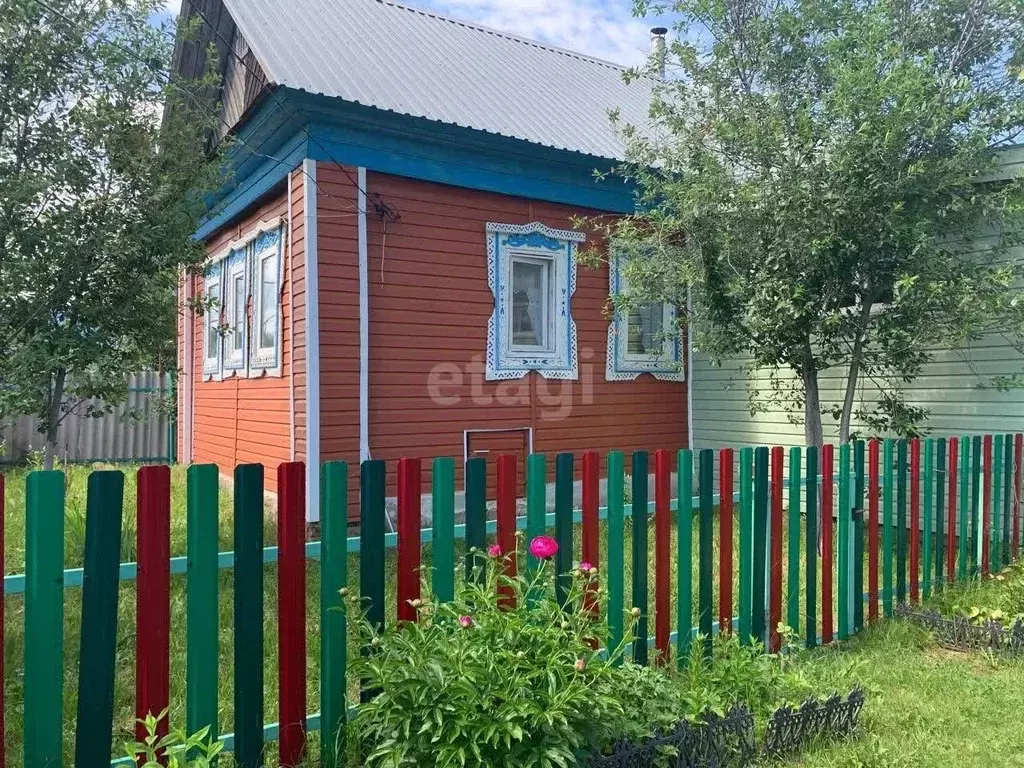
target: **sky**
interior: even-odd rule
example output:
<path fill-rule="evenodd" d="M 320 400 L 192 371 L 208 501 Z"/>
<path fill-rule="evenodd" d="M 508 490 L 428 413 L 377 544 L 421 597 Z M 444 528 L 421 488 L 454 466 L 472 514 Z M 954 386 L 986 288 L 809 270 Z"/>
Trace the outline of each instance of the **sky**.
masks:
<path fill-rule="evenodd" d="M 644 62 L 650 47 L 649 29 L 660 22 L 656 19 L 634 19 L 631 14 L 631 0 L 402 0 L 402 4 L 442 14 L 457 19 L 473 22 L 624 65 L 636 65 Z M 181 0 L 166 0 L 168 13 L 176 13 L 180 8 Z"/>

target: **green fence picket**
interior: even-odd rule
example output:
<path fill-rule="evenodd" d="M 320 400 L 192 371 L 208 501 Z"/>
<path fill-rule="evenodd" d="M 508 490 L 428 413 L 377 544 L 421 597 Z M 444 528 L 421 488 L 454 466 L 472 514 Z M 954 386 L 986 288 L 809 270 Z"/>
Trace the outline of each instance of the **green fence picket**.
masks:
<path fill-rule="evenodd" d="M 320 575 L 321 586 L 320 607 L 321 641 L 320 646 L 321 669 L 320 692 L 320 754 L 323 768 L 339 768 L 345 764 L 344 738 L 347 713 L 346 691 L 347 687 L 347 627 L 346 614 L 339 609 L 342 605 L 341 590 L 347 587 L 348 466 L 345 461 L 331 461 L 322 466 L 320 476 L 320 510 L 321 532 Z"/>
<path fill-rule="evenodd" d="M 264 467 L 258 463 L 236 466 L 234 478 L 234 752 L 236 763 L 242 768 L 260 768 L 264 763 L 263 726 L 264 722 L 263 598 L 263 539 Z"/>
<path fill-rule="evenodd" d="M 908 444 L 906 440 L 899 440 L 897 444 L 896 491 L 896 572 L 895 576 L 896 584 L 896 601 L 901 604 L 907 601 L 907 546 L 908 542 L 907 497 L 907 470 L 908 466 L 907 455 Z"/>
<path fill-rule="evenodd" d="M 689 652 L 691 636 L 693 595 L 692 582 L 693 565 L 692 526 L 693 515 L 691 506 L 693 458 L 691 449 L 683 449 L 678 452 L 677 461 L 677 640 L 677 665 L 682 668 Z"/>
<path fill-rule="evenodd" d="M 634 451 L 632 455 L 632 548 L 633 568 L 632 591 L 632 607 L 640 611 L 633 648 L 634 661 L 638 664 L 646 665 L 648 658 L 648 484 L 648 456 L 646 451 Z"/>
<path fill-rule="evenodd" d="M 546 460 L 544 454 L 531 454 L 527 460 L 527 536 L 528 542 L 539 536 L 545 535 L 546 529 Z M 528 559 L 528 569 L 532 572 L 536 569 L 539 563 L 538 559 L 530 555 Z"/>
<path fill-rule="evenodd" d="M 90 474 L 88 481 L 83 577 L 77 713 L 75 736 L 75 764 L 79 766 L 105 766 L 110 763 L 113 723 L 119 569 L 122 525 L 124 476 L 121 471 L 97 471 Z"/>
<path fill-rule="evenodd" d="M 712 649 L 713 612 L 712 599 L 714 562 L 713 564 L 714 486 L 714 452 L 710 449 L 704 449 L 699 452 L 699 489 L 700 499 L 698 541 L 698 625 L 700 634 L 704 637 L 704 649 L 709 656 Z"/>
<path fill-rule="evenodd" d="M 208 726 L 210 735 L 218 735 L 219 611 L 218 543 L 219 539 L 219 471 L 215 464 L 191 465 L 186 474 L 186 523 L 187 571 L 186 582 L 186 726 L 189 733 L 195 733 Z"/>
<path fill-rule="evenodd" d="M 440 457 L 434 459 L 432 467 L 432 591 L 436 599 L 441 602 L 450 602 L 454 599 L 455 553 L 455 528 L 454 515 L 455 469 L 454 459 L 450 457 Z"/>
<path fill-rule="evenodd" d="M 1001 534 L 1002 476 L 1003 434 L 996 434 L 993 438 L 993 450 L 992 467 L 986 469 L 992 476 L 992 490 L 990 522 L 991 526 L 990 537 L 990 548 L 989 570 L 993 575 L 1000 570 L 1002 557 L 1001 552 Z"/>
<path fill-rule="evenodd" d="M 852 625 L 854 632 L 860 631 L 864 626 L 864 595 L 865 591 L 864 572 L 865 522 L 864 508 L 865 490 L 865 454 L 866 446 L 864 440 L 856 440 L 854 444 L 854 481 L 853 485 L 854 497 L 851 507 L 855 510 L 852 523 L 852 582 L 851 597 L 853 618 Z"/>
<path fill-rule="evenodd" d="M 967 561 L 970 575 L 977 575 L 981 569 L 982 525 L 981 506 L 982 484 L 982 462 L 983 458 L 982 443 L 982 437 L 978 435 L 973 437 L 972 444 L 971 514 L 969 530 L 969 551 Z"/>
<path fill-rule="evenodd" d="M 849 575 L 850 571 L 851 533 L 850 526 L 851 520 L 849 503 L 850 499 L 850 445 L 846 443 L 839 446 L 837 471 L 838 485 L 837 522 L 836 528 L 837 544 L 837 635 L 840 641 L 849 637 L 851 630 L 849 619 L 850 613 L 850 597 L 852 592 Z"/>
<path fill-rule="evenodd" d="M 960 445 L 961 450 L 960 465 L 960 486 L 959 490 L 960 502 L 960 516 L 958 524 L 959 545 L 958 550 L 957 577 L 958 581 L 966 581 L 969 570 L 969 549 L 970 545 L 969 528 L 969 520 L 971 516 L 972 502 L 970 492 L 970 475 L 971 471 L 970 460 L 973 446 L 971 439 L 967 436 L 963 436 Z M 980 454 L 980 444 L 978 454 Z"/>
<path fill-rule="evenodd" d="M 923 493 L 923 503 L 922 570 L 923 574 L 922 585 L 922 597 L 926 600 L 930 597 L 932 580 L 931 575 L 933 551 L 934 489 L 934 439 L 928 438 L 923 441 L 923 471 L 922 475 Z"/>
<path fill-rule="evenodd" d="M 27 481 L 25 546 L 26 576 L 24 619 L 24 679 L 29 681 L 24 690 L 24 730 L 23 753 L 25 767 L 56 768 L 62 764 L 63 658 L 63 571 L 64 549 L 64 474 L 58 471 L 37 471 L 29 474 Z"/>
<path fill-rule="evenodd" d="M 753 487 L 754 453 L 752 448 L 747 447 L 740 450 L 740 515 L 739 548 L 739 635 L 741 643 L 749 645 L 751 638 L 753 555 L 753 531 L 754 527 L 753 506 Z"/>
<path fill-rule="evenodd" d="M 792 447 L 789 452 L 788 512 L 787 581 L 787 624 L 793 632 L 799 632 L 800 624 L 800 566 L 802 557 L 801 538 L 800 534 L 801 524 L 801 447 Z"/>
<path fill-rule="evenodd" d="M 946 520 L 946 485 L 948 481 L 948 476 L 946 466 L 946 438 L 940 438 L 936 440 L 935 455 L 935 542 L 934 583 L 936 591 L 942 588 L 944 583 L 945 561 L 945 555 L 948 537 L 945 532 Z"/>
<path fill-rule="evenodd" d="M 465 463 L 465 534 L 466 538 L 465 571 L 465 580 L 481 582 L 486 578 L 483 569 L 487 546 L 486 532 L 487 514 L 486 502 L 487 468 L 486 459 L 479 457 L 468 459 Z"/>
<path fill-rule="evenodd" d="M 620 451 L 612 451 L 608 453 L 607 506 L 607 562 L 606 569 L 608 589 L 608 608 L 609 642 L 610 648 L 617 649 L 622 642 L 624 635 L 624 576 L 625 568 L 624 545 L 624 454 Z M 621 656 L 615 662 L 621 664 Z"/>
<path fill-rule="evenodd" d="M 891 617 L 893 613 L 893 578 L 894 498 L 893 490 L 894 448 L 892 439 L 886 439 L 883 443 L 883 463 L 882 470 L 883 492 L 883 517 L 882 570 L 883 600 L 883 612 L 886 617 Z"/>
<path fill-rule="evenodd" d="M 568 594 L 571 583 L 571 572 L 573 561 L 573 454 L 569 452 L 557 454 L 555 465 L 555 538 L 558 544 L 558 550 L 555 557 L 556 581 L 556 598 L 560 605 L 567 607 Z"/>
<path fill-rule="evenodd" d="M 769 506 L 769 462 L 770 454 L 768 446 L 760 446 L 755 449 L 754 490 L 754 521 L 752 571 L 752 600 L 751 633 L 757 640 L 767 645 L 768 640 L 766 631 L 767 583 L 768 514 Z"/>
<path fill-rule="evenodd" d="M 386 585 L 385 517 L 386 465 L 383 460 L 367 460 L 362 462 L 360 472 L 360 597 L 365 619 L 379 633 L 384 631 L 386 611 L 385 607 Z M 375 691 L 369 689 L 363 684 L 360 695 L 361 701 L 365 703 L 373 698 Z M 360 652 L 366 655 L 370 653 L 370 647 L 363 647 Z"/>
<path fill-rule="evenodd" d="M 806 598 L 806 609 L 805 644 L 809 649 L 817 646 L 817 604 L 818 600 L 817 579 L 818 525 L 818 498 L 817 487 L 818 465 L 818 446 L 808 446 L 806 450 L 806 460 L 807 482 L 805 498 L 806 502 L 806 559 L 805 566 Z M 842 448 L 849 448 L 845 444 Z"/>

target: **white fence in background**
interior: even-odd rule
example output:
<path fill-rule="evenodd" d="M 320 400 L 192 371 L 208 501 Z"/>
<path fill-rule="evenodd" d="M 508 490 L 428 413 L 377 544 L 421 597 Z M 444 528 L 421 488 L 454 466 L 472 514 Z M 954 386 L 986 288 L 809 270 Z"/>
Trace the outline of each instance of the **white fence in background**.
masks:
<path fill-rule="evenodd" d="M 170 422 L 164 402 L 172 393 L 172 379 L 169 373 L 144 372 L 129 377 L 128 401 L 101 419 L 70 414 L 65 418 L 58 432 L 58 459 L 63 462 L 112 461 L 169 461 L 172 457 Z M 33 416 L 20 416 L 0 422 L 0 465 L 22 462 L 29 454 L 44 449 L 45 438 L 38 430 L 38 419 Z M 127 414 L 138 414 L 141 418 L 129 418 Z"/>

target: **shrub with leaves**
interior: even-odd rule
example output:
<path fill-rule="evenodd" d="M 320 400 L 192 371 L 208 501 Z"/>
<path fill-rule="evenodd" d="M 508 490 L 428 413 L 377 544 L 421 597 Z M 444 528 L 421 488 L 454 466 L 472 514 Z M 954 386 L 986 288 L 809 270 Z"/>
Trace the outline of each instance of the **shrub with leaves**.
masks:
<path fill-rule="evenodd" d="M 205 727 L 190 736 L 183 731 L 177 731 L 162 737 L 157 733 L 158 723 L 168 715 L 165 709 L 159 716 L 150 715 L 140 721 L 144 726 L 147 734 L 143 741 L 125 744 L 128 757 L 143 768 L 211 768 L 215 763 L 215 757 L 223 751 L 223 743 L 209 738 L 209 727 Z"/>
<path fill-rule="evenodd" d="M 525 577 L 506 578 L 501 554 L 493 550 L 490 557 L 479 556 L 478 581 L 463 584 L 452 603 L 414 602 L 420 621 L 403 623 L 380 634 L 363 618 L 355 622 L 366 652 L 352 671 L 379 694 L 361 707 L 351 725 L 352 738 L 362 740 L 367 766 L 384 768 L 470 766 L 497 768 L 567 766 L 613 737 L 613 724 L 621 722 L 622 709 L 616 690 L 619 678 L 611 660 L 621 657 L 621 647 L 604 656 L 595 649 L 605 645 L 607 632 L 588 612 L 577 610 L 596 572 L 585 563 L 573 571 L 565 605 L 556 601 L 553 568 L 547 559 Z M 499 587 L 514 599 L 514 608 L 506 597 L 498 600 Z"/>

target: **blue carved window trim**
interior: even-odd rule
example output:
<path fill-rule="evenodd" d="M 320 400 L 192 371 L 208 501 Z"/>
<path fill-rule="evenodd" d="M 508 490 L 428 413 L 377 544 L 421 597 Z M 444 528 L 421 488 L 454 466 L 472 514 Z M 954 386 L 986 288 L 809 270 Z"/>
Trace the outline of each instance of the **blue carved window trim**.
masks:
<path fill-rule="evenodd" d="M 283 321 L 282 301 L 283 291 L 283 247 L 285 226 L 281 219 L 262 223 L 228 246 L 208 261 L 204 286 L 207 295 L 214 286 L 219 293 L 219 307 L 204 317 L 203 352 L 203 375 L 206 380 L 217 380 L 232 376 L 281 376 Z M 260 322 L 262 306 L 262 284 L 260 268 L 266 258 L 271 259 L 276 282 L 272 308 L 274 329 L 273 344 L 260 346 Z M 244 276 L 245 304 L 240 332 L 242 336 L 241 353 L 230 354 L 235 332 L 220 332 L 221 325 L 231 325 L 235 306 L 232 279 L 240 273 Z M 207 357 L 207 346 L 210 334 L 218 334 L 216 357 Z M 216 328 L 211 327 L 211 319 L 216 316 Z"/>
<path fill-rule="evenodd" d="M 550 228 L 538 222 L 522 225 L 491 222 L 486 225 L 488 265 L 488 283 L 495 300 L 495 308 L 489 320 L 486 356 L 486 380 L 518 379 L 535 370 L 546 378 L 575 380 L 578 376 L 577 329 L 571 313 L 571 299 L 576 287 L 576 252 L 578 244 L 586 239 L 584 233 Z M 515 258 L 551 264 L 549 273 L 552 284 L 548 331 L 550 342 L 546 350 L 515 349 L 509 330 L 511 311 L 510 283 L 512 262 Z"/>
<path fill-rule="evenodd" d="M 633 381 L 645 372 L 657 379 L 671 381 L 683 381 L 686 375 L 682 364 L 682 342 L 678 333 L 664 338 L 662 355 L 640 356 L 628 354 L 628 316 L 625 311 L 616 309 L 608 329 L 606 371 L 606 381 Z M 609 260 L 609 292 L 612 297 L 620 295 L 625 288 L 625 276 L 622 271 L 627 257 L 613 253 Z M 678 310 L 670 305 L 664 305 L 663 328 L 674 327 L 678 320 Z"/>
<path fill-rule="evenodd" d="M 202 354 L 203 363 L 202 370 L 205 379 L 220 378 L 223 346 L 223 338 L 221 332 L 221 312 L 223 304 L 222 282 L 223 264 L 220 260 L 208 265 L 204 273 L 203 298 L 208 301 L 213 297 L 214 301 L 208 305 L 203 315 Z M 209 353 L 212 341 L 214 348 L 214 355 Z"/>

